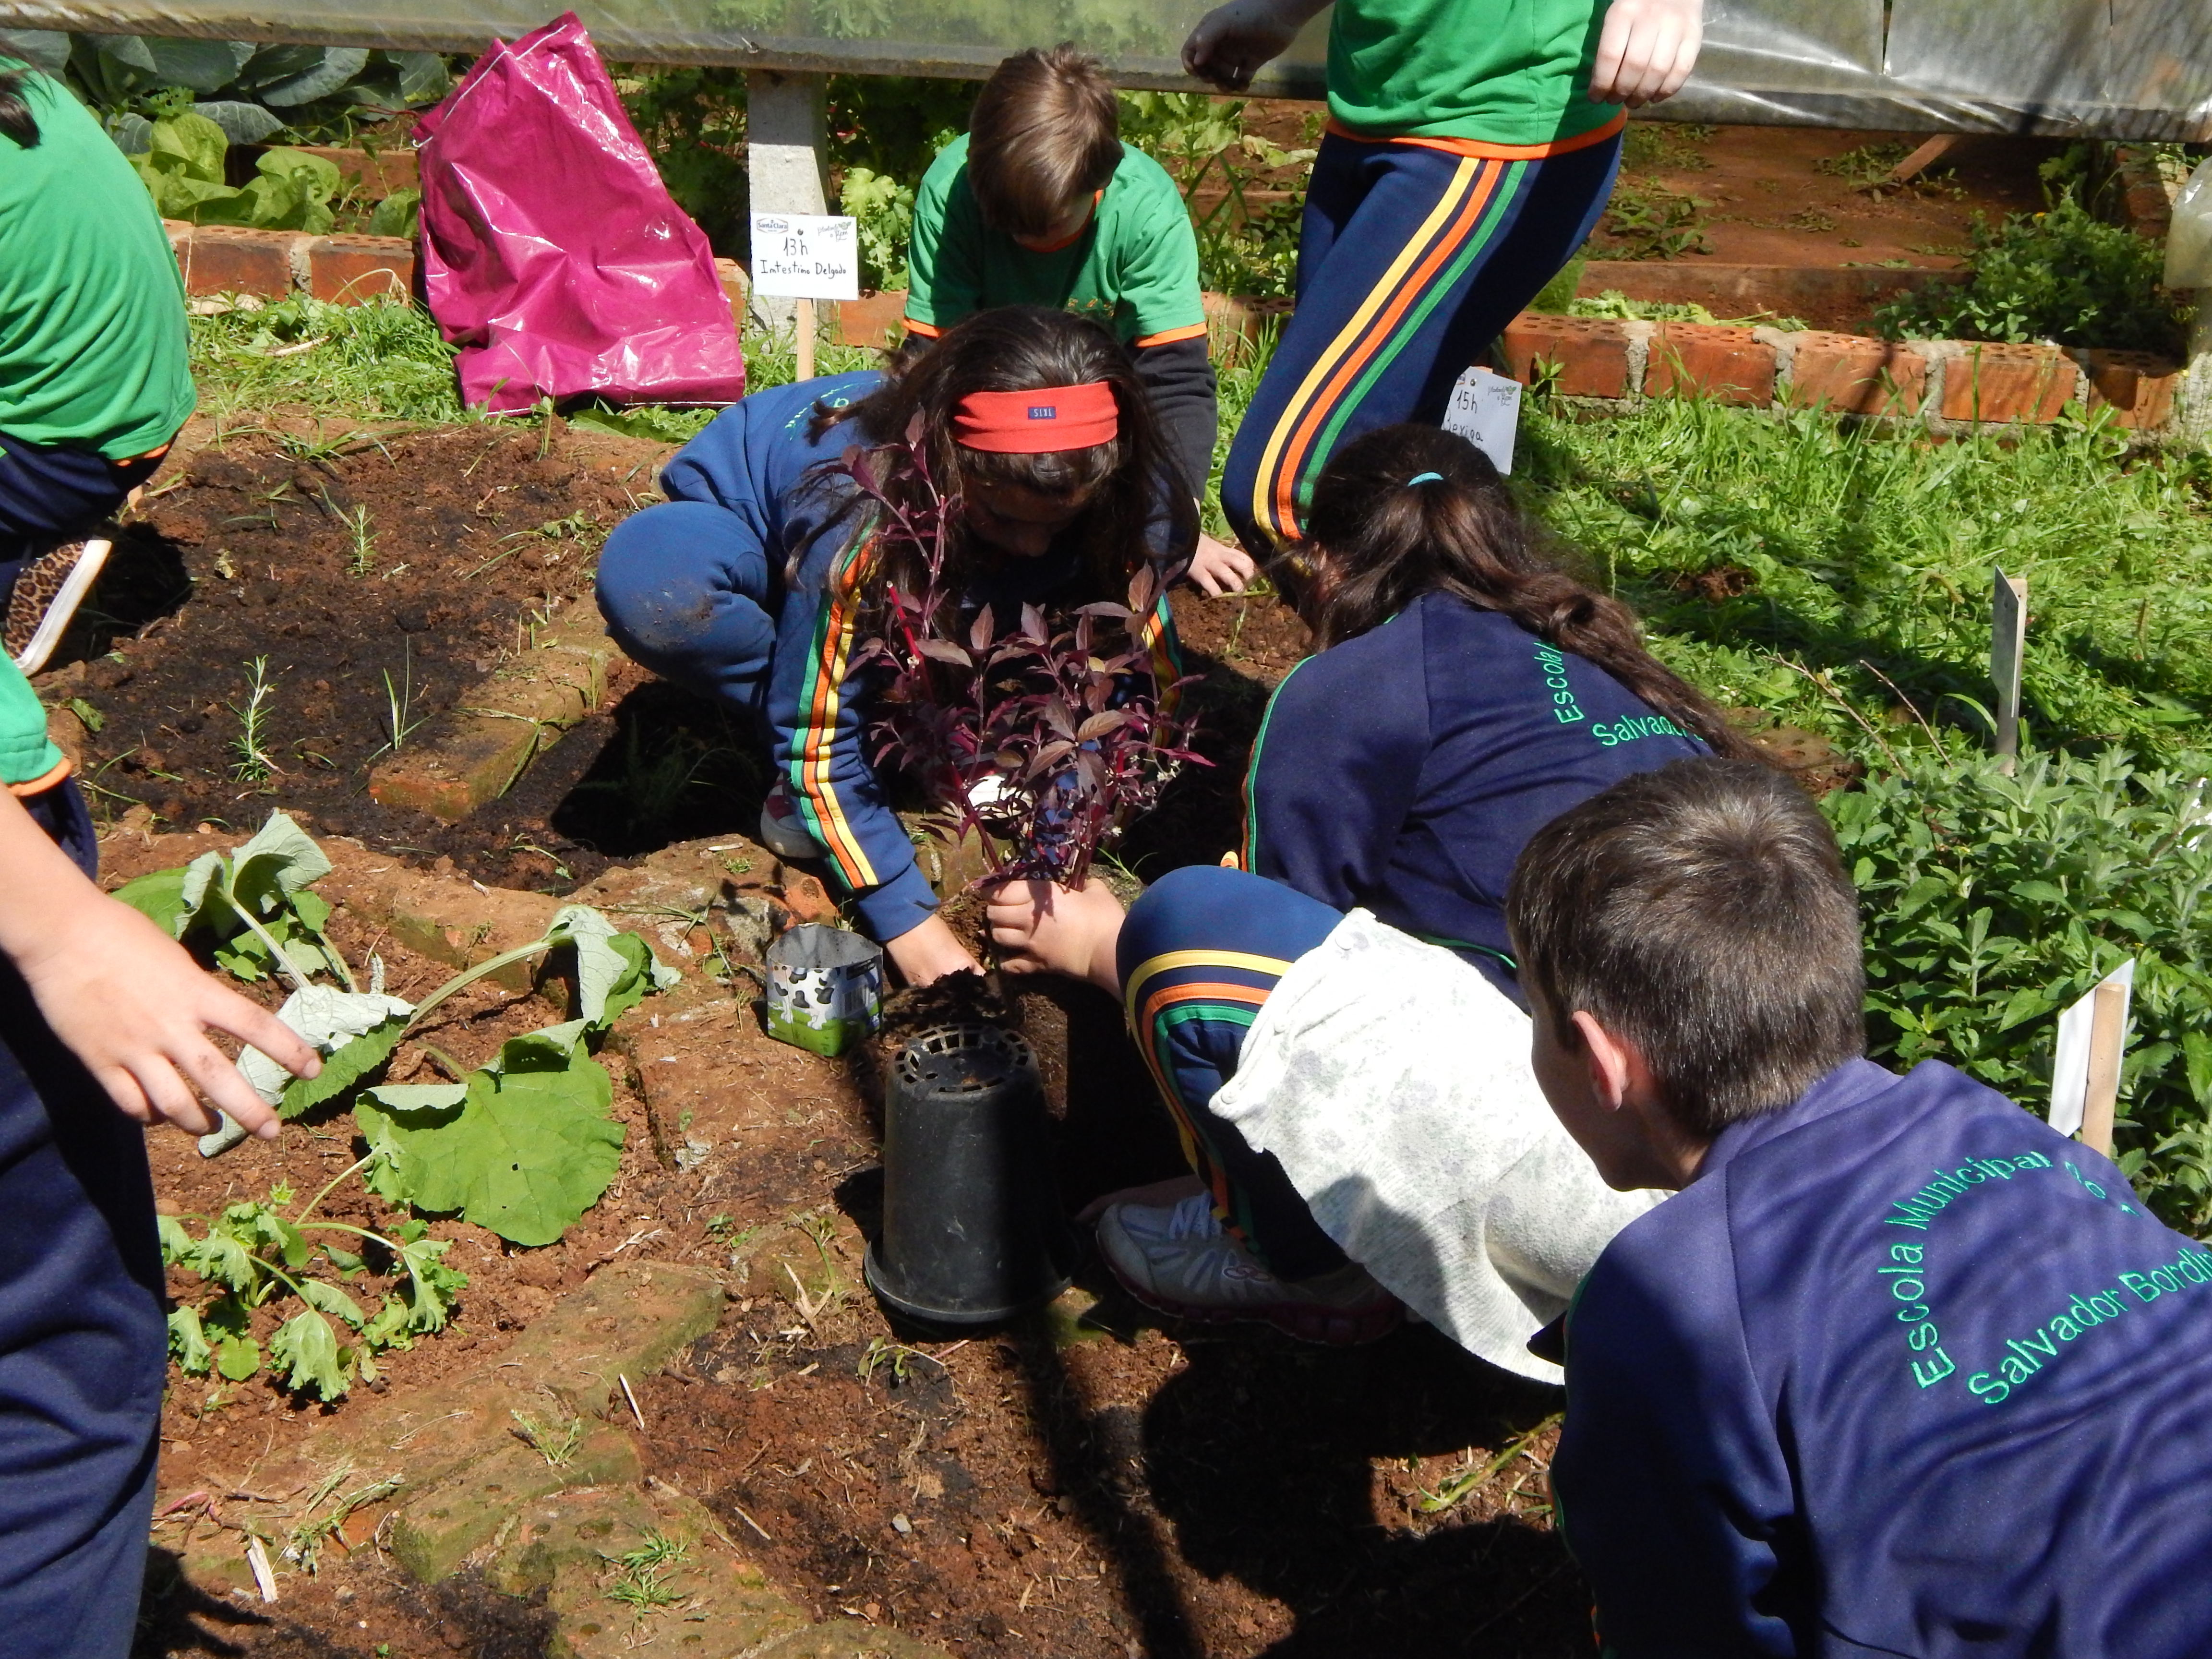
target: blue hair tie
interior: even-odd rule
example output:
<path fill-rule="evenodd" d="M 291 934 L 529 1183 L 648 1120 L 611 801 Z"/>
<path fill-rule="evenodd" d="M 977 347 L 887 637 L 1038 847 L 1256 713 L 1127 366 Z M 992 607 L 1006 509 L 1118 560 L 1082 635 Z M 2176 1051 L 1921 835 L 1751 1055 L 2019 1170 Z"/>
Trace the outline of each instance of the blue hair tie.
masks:
<path fill-rule="evenodd" d="M 1446 481 L 1440 473 L 1434 471 L 1426 471 L 1415 476 L 1407 481 L 1407 487 L 1413 487 L 1432 482 L 1441 483 Z"/>

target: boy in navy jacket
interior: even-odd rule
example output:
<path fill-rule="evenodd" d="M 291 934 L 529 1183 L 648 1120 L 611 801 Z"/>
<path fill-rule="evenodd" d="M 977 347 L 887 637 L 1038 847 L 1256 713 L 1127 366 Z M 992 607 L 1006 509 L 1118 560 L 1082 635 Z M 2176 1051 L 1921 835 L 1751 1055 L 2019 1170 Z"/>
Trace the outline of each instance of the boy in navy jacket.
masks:
<path fill-rule="evenodd" d="M 1787 780 L 1741 763 L 1693 759 L 1626 780 L 1554 821 L 1533 839 L 1516 869 L 1507 913 L 1533 1014 L 1534 1069 L 1554 1109 L 1612 1187 L 1681 1189 L 1618 1235 L 1587 1277 L 1564 1324 L 1569 1407 L 1553 1474 L 1566 1539 L 1593 1583 L 1601 1647 L 1624 1658 L 1863 1653 L 2176 1659 L 2212 1652 L 2212 1255 L 2146 1214 L 2114 1166 L 1940 1062 L 1899 1077 L 1863 1059 L 1856 902 L 1824 821 Z"/>

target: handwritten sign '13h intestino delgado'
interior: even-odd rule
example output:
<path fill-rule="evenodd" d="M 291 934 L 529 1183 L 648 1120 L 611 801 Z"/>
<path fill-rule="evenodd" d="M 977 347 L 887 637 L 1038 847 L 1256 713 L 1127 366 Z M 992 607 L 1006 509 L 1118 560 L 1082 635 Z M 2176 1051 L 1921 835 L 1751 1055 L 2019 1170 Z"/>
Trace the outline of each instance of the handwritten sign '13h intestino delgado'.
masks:
<path fill-rule="evenodd" d="M 751 281 L 755 292 L 766 295 L 830 300 L 858 299 L 858 256 L 854 220 L 849 216 L 756 213 L 751 215 Z"/>

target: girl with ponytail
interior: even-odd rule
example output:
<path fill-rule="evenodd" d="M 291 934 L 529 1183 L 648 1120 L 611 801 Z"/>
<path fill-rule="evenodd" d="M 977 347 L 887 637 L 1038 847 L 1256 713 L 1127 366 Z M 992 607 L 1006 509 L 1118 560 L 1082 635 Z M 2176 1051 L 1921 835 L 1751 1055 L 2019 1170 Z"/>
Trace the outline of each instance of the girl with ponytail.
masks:
<path fill-rule="evenodd" d="M 1488 459 L 1455 434 L 1401 424 L 1369 433 L 1336 453 L 1317 482 L 1305 528 L 1279 566 L 1317 647 L 1275 690 L 1249 763 L 1242 868 L 1186 867 L 1158 881 L 1127 913 L 1097 883 L 1073 892 L 1009 887 L 993 901 L 990 921 L 1004 965 L 1076 974 L 1122 999 L 1199 1179 L 1116 1196 L 1097 1218 L 1102 1255 L 1140 1300 L 1195 1319 L 1265 1321 L 1312 1341 L 1356 1343 L 1389 1330 L 1404 1304 L 1494 1364 L 1553 1381 L 1559 1373 L 1526 1348 L 1619 1228 L 1648 1207 L 1649 1195 L 1611 1194 L 1549 1111 L 1530 1072 L 1528 1022 L 1503 913 L 1519 852 L 1547 822 L 1626 776 L 1707 752 L 1742 759 L 1752 752 L 1712 704 L 1649 654 L 1631 611 L 1551 563 Z"/>
<path fill-rule="evenodd" d="M 1124 597 L 1135 568 L 1149 562 L 1164 579 L 1188 556 L 1197 536 L 1194 503 L 1179 484 L 1144 389 L 1115 340 L 1096 325 L 1054 309 L 1011 307 L 971 314 L 922 350 L 894 356 L 883 370 L 834 376 L 753 394 L 719 416 L 665 466 L 659 486 L 668 499 L 618 526 L 603 550 L 596 593 L 613 639 L 645 666 L 764 722 L 778 778 L 763 811 L 760 838 L 781 857 L 823 858 L 868 932 L 913 984 L 979 966 L 942 919 L 866 736 L 884 708 L 882 669 L 868 663 L 865 641 L 883 630 L 888 592 L 924 592 L 921 556 L 912 544 L 872 532 L 885 513 L 927 516 L 932 485 L 950 503 L 939 587 L 960 596 L 959 639 L 988 605 L 1003 636 L 1029 605 L 1066 608 Z M 1165 707 L 1181 669 L 1164 596 L 1137 631 Z M 858 489 L 844 457 L 863 450 L 874 494 Z"/>

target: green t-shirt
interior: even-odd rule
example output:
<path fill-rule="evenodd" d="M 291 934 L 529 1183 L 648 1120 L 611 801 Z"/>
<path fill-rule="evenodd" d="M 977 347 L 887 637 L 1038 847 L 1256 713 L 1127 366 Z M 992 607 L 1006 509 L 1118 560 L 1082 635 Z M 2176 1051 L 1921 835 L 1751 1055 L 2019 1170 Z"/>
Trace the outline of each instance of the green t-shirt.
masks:
<path fill-rule="evenodd" d="M 47 735 L 46 712 L 29 683 L 10 658 L 0 652 L 0 784 L 27 783 L 44 777 L 63 761 L 63 753 Z"/>
<path fill-rule="evenodd" d="M 160 447 L 173 438 L 195 405 L 187 359 L 186 318 L 178 264 L 144 184 L 94 118 L 56 81 L 34 73 L 21 90 L 38 122 L 40 140 L 28 148 L 0 136 L 0 434 L 41 445 L 70 445 L 124 460 Z M 0 58 L 0 69 L 21 66 Z"/>
<path fill-rule="evenodd" d="M 1327 75 L 1330 113 L 1344 126 L 1365 137 L 1427 137 L 1462 138 L 1508 146 L 1545 146 L 1586 134 L 1615 118 L 1620 106 L 1591 103 L 1587 93 L 1606 6 L 1601 0 L 1337 0 L 1329 33 Z"/>
<path fill-rule="evenodd" d="M 967 178 L 968 136 L 963 134 L 939 153 L 922 180 L 915 208 L 909 257 L 911 276 L 905 317 L 938 332 L 978 310 L 1016 304 L 1060 308 L 1097 319 L 1126 344 L 1195 337 L 1205 330 L 1194 234 L 1182 198 L 1163 168 L 1139 151 L 1124 143 L 1122 158 L 1084 231 L 1066 246 L 1049 252 L 1033 252 L 984 224 Z"/>

